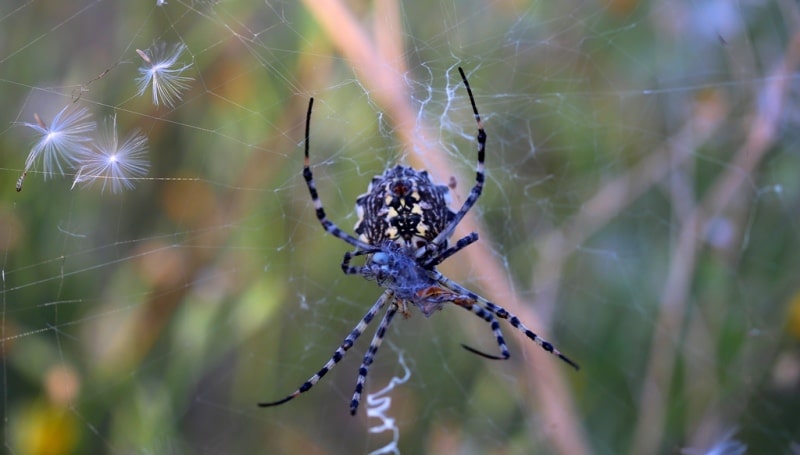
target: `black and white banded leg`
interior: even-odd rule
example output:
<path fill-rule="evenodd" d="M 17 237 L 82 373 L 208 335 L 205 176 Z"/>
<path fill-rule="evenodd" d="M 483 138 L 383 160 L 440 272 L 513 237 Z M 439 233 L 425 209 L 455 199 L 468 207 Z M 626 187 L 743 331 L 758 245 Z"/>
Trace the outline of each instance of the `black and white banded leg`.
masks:
<path fill-rule="evenodd" d="M 393 299 L 394 295 L 391 291 L 385 291 L 346 338 L 340 346 L 336 349 L 331 357 L 319 371 L 312 376 L 297 389 L 289 395 L 282 399 L 272 402 L 262 402 L 257 405 L 261 407 L 267 407 L 279 405 L 287 402 L 310 389 L 337 364 L 343 359 L 347 352 L 355 343 L 378 312 L 386 305 L 387 301 Z"/>
<path fill-rule="evenodd" d="M 478 128 L 477 138 L 478 146 L 478 156 L 476 168 L 476 182 L 467 198 L 461 208 L 456 214 L 451 221 L 434 239 L 431 243 L 435 245 L 442 245 L 444 241 L 450 237 L 457 224 L 461 221 L 466 214 L 479 198 L 482 192 L 485 180 L 485 152 L 487 137 L 474 98 L 472 91 L 463 69 L 460 66 L 458 69 L 463 81 L 468 94 Z"/>
<path fill-rule="evenodd" d="M 458 240 L 455 245 L 448 248 L 427 262 L 423 267 L 427 269 L 430 269 L 438 265 L 464 248 L 478 240 L 478 233 L 473 232 Z"/>
<path fill-rule="evenodd" d="M 476 301 L 460 298 L 453 301 L 453 303 L 463 308 L 472 312 L 477 316 L 489 323 L 501 352 L 501 356 L 497 356 L 488 354 L 466 345 L 462 343 L 461 346 L 465 349 L 475 354 L 489 359 L 498 360 L 506 360 L 511 356 L 507 345 L 504 339 L 499 323 L 492 313 L 481 307 Z"/>
<path fill-rule="evenodd" d="M 472 292 L 455 282 L 445 277 L 440 272 L 435 272 L 439 284 L 452 291 L 461 294 L 467 298 L 475 301 L 498 318 L 508 320 L 511 325 L 548 352 L 556 356 L 577 370 L 580 368 L 576 363 L 561 353 L 553 344 L 539 336 L 523 324 L 518 317 L 503 308 Z"/>
<path fill-rule="evenodd" d="M 342 230 L 334 223 L 328 219 L 322 203 L 319 196 L 310 166 L 309 150 L 310 144 L 310 121 L 314 99 L 310 97 L 306 119 L 305 140 L 305 152 L 304 159 L 303 176 L 306 183 L 315 208 L 316 216 L 323 227 L 327 232 L 357 248 L 364 249 L 370 249 L 374 247 L 356 238 Z"/>
<path fill-rule="evenodd" d="M 358 377 L 353 396 L 351 401 L 350 410 L 351 415 L 355 415 L 359 406 L 361 397 L 368 372 L 370 366 L 373 362 L 376 354 L 381 345 L 389 326 L 399 307 L 394 301 L 388 309 L 375 333 L 359 369 Z"/>
<path fill-rule="evenodd" d="M 344 273 L 348 275 L 363 275 L 363 271 L 367 268 L 362 266 L 350 266 L 351 260 L 356 257 L 366 255 L 377 253 L 382 250 L 378 248 L 371 248 L 366 250 L 357 250 L 350 252 L 345 252 L 341 267 Z"/>

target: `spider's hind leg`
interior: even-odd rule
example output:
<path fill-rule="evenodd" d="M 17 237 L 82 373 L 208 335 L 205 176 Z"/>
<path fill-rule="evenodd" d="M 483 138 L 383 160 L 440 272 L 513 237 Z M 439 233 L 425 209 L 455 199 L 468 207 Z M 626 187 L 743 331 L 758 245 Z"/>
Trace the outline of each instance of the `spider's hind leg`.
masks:
<path fill-rule="evenodd" d="M 460 66 L 458 69 L 465 87 L 467 91 L 477 126 L 478 132 L 476 138 L 478 145 L 478 154 L 476 168 L 476 181 L 469 195 L 459 211 L 455 215 L 450 222 L 437 236 L 432 243 L 437 244 L 441 244 L 445 239 L 449 238 L 456 226 L 476 202 L 480 196 L 482 192 L 485 180 L 485 153 L 487 137 L 471 88 L 463 70 Z"/>
<path fill-rule="evenodd" d="M 327 232 L 355 247 L 363 249 L 369 248 L 369 245 L 362 241 L 343 231 L 334 223 L 328 219 L 323 205 L 319 196 L 310 166 L 309 150 L 310 146 L 310 122 L 314 99 L 310 97 L 306 119 L 304 157 L 303 176 L 307 186 L 313 203 L 315 207 L 316 217 L 323 227 Z"/>

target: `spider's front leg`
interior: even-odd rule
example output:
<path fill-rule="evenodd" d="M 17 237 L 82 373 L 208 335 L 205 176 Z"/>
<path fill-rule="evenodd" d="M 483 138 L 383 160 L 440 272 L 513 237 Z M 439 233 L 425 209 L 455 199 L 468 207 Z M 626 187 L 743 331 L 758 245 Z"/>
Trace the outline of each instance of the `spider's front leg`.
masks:
<path fill-rule="evenodd" d="M 372 364 L 378 350 L 381 345 L 390 324 L 399 307 L 395 300 L 390 306 L 380 324 L 373 338 L 361 364 L 355 389 L 351 402 L 350 409 L 351 415 L 355 415 L 359 406 L 363 389 L 370 365 Z"/>
<path fill-rule="evenodd" d="M 374 317 L 394 295 L 388 291 L 383 293 L 358 324 L 344 340 L 340 346 L 336 349 L 331 357 L 320 370 L 303 383 L 300 387 L 286 397 L 276 401 L 257 403 L 261 407 L 269 407 L 283 404 L 291 400 L 310 389 L 325 375 L 343 359 L 347 351 L 352 347 Z"/>

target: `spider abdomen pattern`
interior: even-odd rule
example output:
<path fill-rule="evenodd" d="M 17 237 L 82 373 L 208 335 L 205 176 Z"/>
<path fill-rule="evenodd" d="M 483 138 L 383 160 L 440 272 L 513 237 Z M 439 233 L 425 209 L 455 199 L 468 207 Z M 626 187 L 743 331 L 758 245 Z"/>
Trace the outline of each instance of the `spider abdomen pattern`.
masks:
<path fill-rule="evenodd" d="M 452 220 L 455 214 L 449 207 L 450 196 L 448 186 L 434 184 L 426 171 L 420 171 L 404 166 L 398 165 L 373 178 L 366 193 L 356 199 L 356 208 L 359 219 L 354 228 L 360 240 L 368 244 L 378 246 L 387 240 L 414 251 L 414 256 L 420 256 L 430 251 L 427 247 Z M 447 246 L 446 242 L 438 248 Z"/>

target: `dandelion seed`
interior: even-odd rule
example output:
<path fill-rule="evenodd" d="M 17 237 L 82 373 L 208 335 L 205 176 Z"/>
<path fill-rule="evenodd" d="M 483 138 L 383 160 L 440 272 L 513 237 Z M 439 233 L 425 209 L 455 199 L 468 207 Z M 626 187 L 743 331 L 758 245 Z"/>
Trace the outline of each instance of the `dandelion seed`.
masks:
<path fill-rule="evenodd" d="M 88 120 L 90 116 L 89 111 L 84 108 L 78 108 L 70 109 L 72 105 L 68 105 L 55 115 L 49 127 L 44 122 L 38 115 L 34 114 L 35 123 L 21 123 L 36 131 L 39 137 L 27 156 L 23 173 L 17 182 L 16 188 L 18 192 L 22 190 L 22 184 L 27 174 L 35 165 L 37 161 L 41 159 L 45 180 L 51 177 L 57 172 L 64 175 L 64 164 L 70 168 L 75 168 L 82 155 L 88 152 L 87 144 L 92 140 L 87 134 L 95 129 L 95 123 Z"/>
<path fill-rule="evenodd" d="M 174 107 L 175 103 L 181 99 L 180 92 L 189 89 L 189 83 L 194 78 L 180 75 L 192 65 L 191 63 L 178 66 L 177 62 L 186 47 L 182 42 L 169 48 L 164 42 L 144 51 L 136 49 L 137 54 L 141 57 L 145 64 L 138 70 L 141 76 L 136 79 L 138 88 L 138 95 L 142 96 L 148 87 L 152 85 L 152 100 L 154 105 L 164 104 L 170 107 Z"/>
<path fill-rule="evenodd" d="M 735 426 L 725 431 L 719 439 L 714 442 L 712 447 L 704 450 L 692 448 L 684 448 L 679 452 L 683 455 L 743 455 L 747 453 L 747 445 L 734 438 L 738 430 Z"/>
<path fill-rule="evenodd" d="M 16 187 L 16 191 L 19 192 L 21 192 L 23 183 L 24 180 L 27 175 L 27 171 L 24 171 L 17 181 Z"/>
<path fill-rule="evenodd" d="M 137 129 L 120 143 L 117 133 L 115 115 L 106 120 L 104 128 L 92 151 L 81 159 L 81 165 L 73 183 L 73 189 L 78 183 L 87 186 L 98 180 L 102 180 L 101 191 L 105 191 L 106 187 L 110 186 L 112 192 L 117 193 L 125 189 L 134 189 L 134 184 L 131 180 L 146 175 L 149 168 L 149 163 L 146 158 L 147 144 L 147 137 Z"/>

